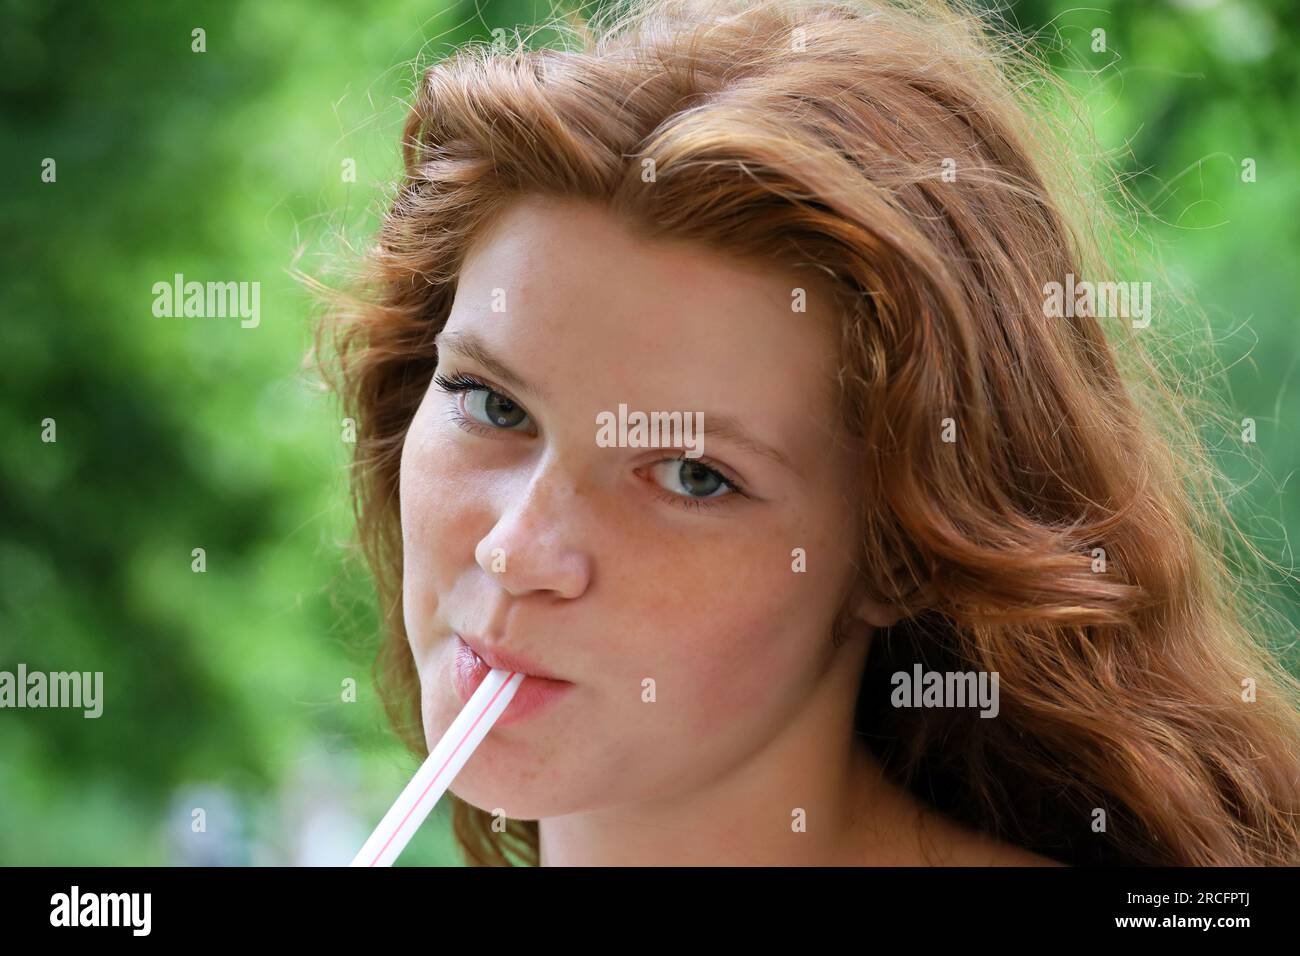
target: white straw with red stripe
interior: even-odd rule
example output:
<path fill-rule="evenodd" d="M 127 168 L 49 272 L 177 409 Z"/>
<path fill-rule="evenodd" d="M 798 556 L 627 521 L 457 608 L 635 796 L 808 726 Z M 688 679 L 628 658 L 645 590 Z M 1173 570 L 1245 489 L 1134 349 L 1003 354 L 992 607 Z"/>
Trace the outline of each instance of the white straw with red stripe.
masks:
<path fill-rule="evenodd" d="M 391 866 L 460 770 L 482 741 L 509 704 L 526 676 L 522 673 L 492 669 L 418 770 L 353 860 L 351 866 Z"/>

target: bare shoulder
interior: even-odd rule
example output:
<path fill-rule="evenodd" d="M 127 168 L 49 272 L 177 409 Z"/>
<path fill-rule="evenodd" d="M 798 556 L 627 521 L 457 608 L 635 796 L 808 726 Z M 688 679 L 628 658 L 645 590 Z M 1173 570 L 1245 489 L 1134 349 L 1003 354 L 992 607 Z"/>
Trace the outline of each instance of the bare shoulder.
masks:
<path fill-rule="evenodd" d="M 1059 867 L 1068 865 L 1017 845 L 996 839 L 960 825 L 950 820 L 945 820 L 943 828 L 947 844 L 946 859 L 935 860 L 939 865 L 960 866 L 1054 867 Z"/>
<path fill-rule="evenodd" d="M 992 866 L 1007 867 L 1057 867 L 1067 865 L 1021 846 L 992 837 L 931 808 L 925 808 L 921 813 L 915 833 L 918 865 L 982 867 Z"/>
<path fill-rule="evenodd" d="M 1062 867 L 1068 865 L 1016 845 L 992 841 L 984 852 L 988 862 L 976 861 L 966 865 L 1012 866 L 1019 867 Z"/>
<path fill-rule="evenodd" d="M 1068 865 L 1019 845 L 992 836 L 952 816 L 901 788 L 892 788 L 878 803 L 870 820 L 849 843 L 850 865 L 886 866 L 1039 867 L 1056 867 Z"/>

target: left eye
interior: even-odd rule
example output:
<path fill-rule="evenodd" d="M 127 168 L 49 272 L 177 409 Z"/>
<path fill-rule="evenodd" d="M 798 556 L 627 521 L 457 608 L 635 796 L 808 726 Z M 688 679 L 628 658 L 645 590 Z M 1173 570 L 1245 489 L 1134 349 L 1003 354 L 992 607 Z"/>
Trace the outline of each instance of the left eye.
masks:
<path fill-rule="evenodd" d="M 656 463 L 652 468 L 656 478 L 665 488 L 680 496 L 695 499 L 722 497 L 735 491 L 736 487 L 716 470 L 697 461 L 685 458 L 676 458 Z"/>
<path fill-rule="evenodd" d="M 458 411 L 454 414 L 462 423 L 475 424 L 497 430 L 515 430 L 528 419 L 527 412 L 516 402 L 479 379 L 459 373 L 449 376 L 438 374 L 433 375 L 433 384 L 448 394 L 464 394 L 463 404 L 470 418 L 466 419 Z"/>
<path fill-rule="evenodd" d="M 516 428 L 527 421 L 528 415 L 523 409 L 509 398 L 494 391 L 481 389 L 466 391 L 464 402 L 466 410 L 473 418 L 483 424 L 505 429 Z"/>

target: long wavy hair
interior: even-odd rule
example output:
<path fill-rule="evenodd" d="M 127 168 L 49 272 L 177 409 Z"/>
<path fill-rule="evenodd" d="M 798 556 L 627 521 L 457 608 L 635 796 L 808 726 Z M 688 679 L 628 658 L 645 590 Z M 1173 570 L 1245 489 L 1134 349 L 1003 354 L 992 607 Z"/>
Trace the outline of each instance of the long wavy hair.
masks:
<path fill-rule="evenodd" d="M 560 43 L 533 49 L 516 31 L 509 44 L 469 43 L 424 71 L 403 129 L 404 172 L 355 285 L 335 291 L 317 338 L 318 360 L 357 426 L 352 495 L 361 543 L 377 585 L 384 631 L 375 673 L 393 729 L 422 756 L 418 678 L 402 623 L 399 465 L 404 436 L 437 364 L 433 338 L 447 319 L 467 246 L 511 202 L 528 194 L 599 201 L 646 236 L 691 240 L 738 255 L 831 279 L 842 310 L 840 393 L 846 426 L 871 449 L 860 475 L 858 588 L 907 612 L 872 638 L 855 726 L 893 780 L 948 815 L 994 837 L 1071 864 L 1293 864 L 1300 861 L 1300 686 L 1262 636 L 1284 628 L 1251 570 L 1267 562 L 1229 512 L 1222 473 L 1199 429 L 1234 428 L 1190 367 L 1166 360 L 1176 299 L 1157 293 L 1155 318 L 1146 329 L 1080 304 L 1071 316 L 1044 309 L 1049 282 L 1155 280 L 1155 269 L 1130 275 L 1134 207 L 1088 138 L 1080 112 L 1023 38 L 989 15 L 951 2 L 648 0 L 588 17 L 552 17 Z M 977 720 L 959 709 L 890 707 L 890 675 L 920 662 L 927 670 L 999 672 L 1000 716 Z M 537 821 L 512 821 L 495 833 L 489 815 L 451 796 L 456 840 L 472 866 L 538 862 Z M 848 600 L 834 630 L 839 641 L 848 622 Z"/>

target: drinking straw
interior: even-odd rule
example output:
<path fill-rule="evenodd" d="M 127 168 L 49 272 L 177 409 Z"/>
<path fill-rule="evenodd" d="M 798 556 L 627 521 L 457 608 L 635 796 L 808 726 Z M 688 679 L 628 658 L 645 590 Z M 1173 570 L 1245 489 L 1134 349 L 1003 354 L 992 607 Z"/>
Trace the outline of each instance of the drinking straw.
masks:
<path fill-rule="evenodd" d="M 486 736 L 513 698 L 526 675 L 493 668 L 455 719 L 350 864 L 354 866 L 391 866 L 460 770 Z"/>

